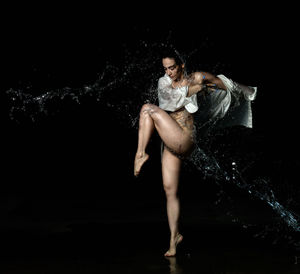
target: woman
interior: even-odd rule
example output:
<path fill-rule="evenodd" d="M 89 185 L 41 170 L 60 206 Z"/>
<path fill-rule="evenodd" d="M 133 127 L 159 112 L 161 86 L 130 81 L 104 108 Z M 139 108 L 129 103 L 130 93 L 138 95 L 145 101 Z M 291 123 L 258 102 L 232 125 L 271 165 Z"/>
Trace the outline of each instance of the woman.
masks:
<path fill-rule="evenodd" d="M 162 59 L 162 64 L 166 74 L 158 80 L 158 90 L 159 106 L 148 104 L 143 105 L 140 114 L 138 140 L 138 146 L 134 163 L 134 175 L 137 177 L 144 163 L 148 160 L 149 156 L 146 152 L 146 148 L 153 132 L 156 129 L 163 142 L 164 146 L 162 154 L 162 170 L 163 184 L 167 200 L 167 211 L 169 226 L 171 234 L 170 239 L 170 247 L 164 256 L 176 256 L 176 245 L 183 240 L 183 236 L 179 233 L 178 226 L 178 222 L 180 210 L 179 200 L 177 194 L 179 179 L 179 175 L 182 159 L 187 156 L 192 152 L 195 142 L 193 113 L 198 110 L 196 94 L 203 89 L 204 82 L 222 89 L 226 89 L 222 81 L 211 74 L 202 72 L 196 72 L 188 76 L 185 72 L 184 64 L 176 53 L 171 51 L 164 53 Z"/>
<path fill-rule="evenodd" d="M 256 88 L 249 87 L 241 85 L 227 78 L 223 75 L 218 75 L 218 77 L 206 72 L 195 72 L 189 75 L 186 74 L 184 63 L 176 52 L 169 50 L 164 53 L 162 57 L 162 65 L 166 74 L 158 80 L 158 92 L 159 106 L 148 104 L 143 105 L 140 112 L 138 139 L 138 146 L 134 163 L 134 175 L 138 176 L 144 163 L 148 160 L 149 156 L 145 151 L 154 130 L 156 129 L 163 142 L 162 161 L 162 172 L 163 184 L 167 200 L 167 212 L 170 231 L 170 246 L 168 251 L 164 255 L 168 257 L 176 255 L 176 247 L 183 240 L 183 236 L 179 233 L 178 224 L 180 209 L 180 204 L 177 194 L 181 163 L 184 158 L 190 155 L 196 142 L 195 138 L 194 119 L 193 114 L 198 110 L 197 93 L 203 90 L 207 90 L 211 91 L 208 97 L 209 106 L 207 119 L 223 118 L 228 110 L 233 101 L 233 97 L 237 98 L 235 105 L 239 105 L 244 106 L 243 101 L 250 103 L 255 98 Z M 236 117 L 244 117 L 235 124 L 242 124 L 249 127 L 252 126 L 252 117 L 248 107 L 247 109 L 241 108 L 238 112 L 243 114 Z"/>

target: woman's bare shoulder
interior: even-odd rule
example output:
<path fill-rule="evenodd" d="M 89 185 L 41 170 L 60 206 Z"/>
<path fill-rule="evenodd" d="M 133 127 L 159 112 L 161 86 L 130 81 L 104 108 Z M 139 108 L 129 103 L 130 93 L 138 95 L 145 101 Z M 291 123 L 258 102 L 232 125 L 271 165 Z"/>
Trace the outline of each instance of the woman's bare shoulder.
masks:
<path fill-rule="evenodd" d="M 189 75 L 189 79 L 195 83 L 201 83 L 203 79 L 203 74 L 204 76 L 203 72 L 199 71 L 195 71 L 197 72 L 194 72 Z"/>

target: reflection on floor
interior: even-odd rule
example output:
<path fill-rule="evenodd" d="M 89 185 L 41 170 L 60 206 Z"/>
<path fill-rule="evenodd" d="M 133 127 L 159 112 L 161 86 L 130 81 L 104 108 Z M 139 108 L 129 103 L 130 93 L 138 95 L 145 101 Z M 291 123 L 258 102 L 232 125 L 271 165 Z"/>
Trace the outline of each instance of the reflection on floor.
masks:
<path fill-rule="evenodd" d="M 117 204 L 114 209 L 111 205 L 102 210 L 97 209 L 98 217 L 95 212 L 81 214 L 78 210 L 76 217 L 76 209 L 73 203 L 70 207 L 69 215 L 66 215 L 66 206 L 62 207 L 62 202 L 56 204 L 58 210 L 56 216 L 44 214 L 39 220 L 34 213 L 30 219 L 29 209 L 27 217 L 23 210 L 22 215 L 7 215 L 6 219 L 2 221 L 1 238 L 1 255 L 0 259 L 1 273 L 86 273 L 185 273 L 296 273 L 300 273 L 300 253 L 271 245 L 253 237 L 248 231 L 218 215 L 200 205 L 196 209 L 194 204 L 184 204 L 182 209 L 181 232 L 184 236 L 184 241 L 178 245 L 178 252 L 176 257 L 166 258 L 163 255 L 168 248 L 169 232 L 163 204 L 148 203 L 144 201 L 143 203 L 132 202 L 124 206 L 127 210 L 131 209 L 126 216 Z M 40 201 L 40 207 L 45 211 Z M 61 215 L 58 214 L 61 206 Z M 197 211 L 202 213 L 197 215 Z"/>

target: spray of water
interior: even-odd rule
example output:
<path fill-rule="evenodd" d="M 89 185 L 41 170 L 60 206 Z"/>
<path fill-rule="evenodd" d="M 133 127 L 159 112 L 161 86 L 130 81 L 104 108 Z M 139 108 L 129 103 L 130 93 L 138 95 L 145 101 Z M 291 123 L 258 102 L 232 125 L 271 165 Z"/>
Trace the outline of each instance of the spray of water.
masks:
<path fill-rule="evenodd" d="M 105 105 L 119 114 L 126 126 L 134 129 L 138 128 L 139 111 L 142 104 L 148 102 L 157 104 L 157 94 L 156 87 L 158 78 L 163 75 L 157 53 L 166 44 L 162 43 L 154 43 L 150 44 L 141 40 L 135 51 L 124 48 L 124 59 L 121 65 L 107 63 L 103 70 L 93 84 L 87 85 L 80 88 L 67 87 L 41 91 L 38 96 L 32 95 L 29 90 L 21 89 L 10 89 L 6 92 L 10 105 L 9 115 L 11 120 L 17 123 L 21 123 L 25 120 L 34 123 L 42 120 L 46 117 L 55 115 L 64 107 L 64 103 L 72 102 L 79 105 L 87 98 Z M 222 167 L 215 153 L 207 145 L 204 152 L 200 141 L 189 160 L 204 178 L 211 177 L 219 187 L 218 200 L 214 203 L 219 204 L 223 200 L 231 201 L 230 193 L 226 190 L 227 186 L 235 187 L 267 205 L 278 217 L 278 222 L 272 226 L 266 224 L 261 232 L 254 235 L 263 238 L 272 233 L 277 232 L 274 243 L 281 237 L 287 238 L 290 243 L 298 245 L 297 241 L 290 234 L 300 231 L 299 216 L 294 212 L 284 207 L 278 200 L 272 189 L 268 178 L 256 178 L 250 181 L 244 178 L 239 170 L 237 162 L 231 162 L 230 168 Z M 239 222 L 245 229 L 253 225 L 239 219 L 235 214 L 228 210 L 233 222 Z M 186 55 L 184 59 L 188 59 L 197 53 L 197 49 Z M 213 72 L 223 67 L 220 63 L 210 69 Z M 214 124 L 210 124 L 207 130 L 213 134 Z M 123 94 L 126 89 L 126 96 Z"/>

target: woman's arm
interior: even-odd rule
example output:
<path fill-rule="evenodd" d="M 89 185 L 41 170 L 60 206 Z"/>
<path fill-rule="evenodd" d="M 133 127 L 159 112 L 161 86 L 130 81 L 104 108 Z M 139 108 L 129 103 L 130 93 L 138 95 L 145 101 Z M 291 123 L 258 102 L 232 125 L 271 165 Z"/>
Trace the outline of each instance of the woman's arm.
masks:
<path fill-rule="evenodd" d="M 188 86 L 188 90 L 187 97 L 189 97 L 201 91 L 203 87 L 203 84 L 191 84 Z"/>
<path fill-rule="evenodd" d="M 206 72 L 195 72 L 192 76 L 190 81 L 188 93 L 188 96 L 190 96 L 202 90 L 204 84 L 209 85 L 215 85 L 215 87 L 225 90 L 227 89 L 222 80 L 210 73 Z"/>
<path fill-rule="evenodd" d="M 200 80 L 201 78 L 204 83 L 208 83 L 215 84 L 217 88 L 219 88 L 225 90 L 227 89 L 222 80 L 219 78 L 210 73 L 206 72 L 196 72 L 197 75 L 194 77 L 197 77 L 198 81 L 202 81 Z"/>

